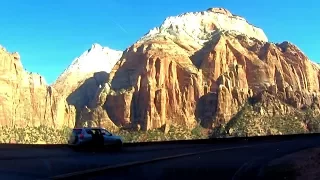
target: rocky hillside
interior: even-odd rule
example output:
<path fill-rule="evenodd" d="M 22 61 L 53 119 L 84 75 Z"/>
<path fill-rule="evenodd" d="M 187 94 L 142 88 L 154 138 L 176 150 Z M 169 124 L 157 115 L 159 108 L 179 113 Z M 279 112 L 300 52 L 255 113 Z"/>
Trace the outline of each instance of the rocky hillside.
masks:
<path fill-rule="evenodd" d="M 299 48 L 288 42 L 284 42 L 276 44 L 270 43 L 262 30 L 248 23 L 244 18 L 234 15 L 226 9 L 218 8 L 211 8 L 206 11 L 182 14 L 174 17 L 169 17 L 158 27 L 153 29 L 129 48 L 125 50 L 120 60 L 113 68 L 108 79 L 113 91 L 103 91 L 95 97 L 103 97 L 107 98 L 97 98 L 95 105 L 109 117 L 116 125 L 130 128 L 134 127 L 143 130 L 153 129 L 172 124 L 179 124 L 190 128 L 199 122 L 204 127 L 209 128 L 229 123 L 245 106 L 249 99 L 261 99 L 262 94 L 267 93 L 279 103 L 264 108 L 268 116 L 273 117 L 278 114 L 285 116 L 309 106 L 318 107 L 319 87 L 319 66 L 309 60 Z M 305 124 L 301 119 L 300 127 L 304 128 Z M 252 111 L 260 112 L 256 109 Z"/>
<path fill-rule="evenodd" d="M 107 47 L 103 47 L 95 42 L 90 49 L 86 51 L 80 56 L 75 59 L 72 63 L 59 77 L 54 83 L 53 86 L 60 93 L 58 94 L 66 95 L 68 104 L 75 106 L 77 113 L 76 119 L 77 119 L 80 126 L 89 121 L 89 124 L 96 119 L 100 119 L 104 123 L 108 122 L 109 127 L 113 125 L 108 116 L 101 108 L 98 108 L 100 98 L 105 102 L 105 97 L 100 97 L 100 93 L 109 91 L 110 86 L 107 82 L 109 77 L 109 73 L 117 62 L 122 56 L 122 51 L 113 50 Z M 80 115 L 81 110 L 83 113 Z"/>
<path fill-rule="evenodd" d="M 51 127 L 62 127 L 64 126 L 73 127 L 75 119 L 75 109 L 67 104 L 64 97 L 58 94 L 55 89 L 47 85 L 44 78 L 37 74 L 26 72 L 23 67 L 18 53 L 8 53 L 4 47 L 0 47 L 0 82 L 1 86 L 0 91 L 0 126 L 14 127 L 38 126 L 43 125 Z"/>

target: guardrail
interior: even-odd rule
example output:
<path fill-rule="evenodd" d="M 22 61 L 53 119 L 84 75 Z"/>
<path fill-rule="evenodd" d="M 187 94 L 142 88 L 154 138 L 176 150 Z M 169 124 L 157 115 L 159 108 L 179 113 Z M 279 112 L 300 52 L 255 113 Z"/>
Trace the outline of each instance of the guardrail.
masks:
<path fill-rule="evenodd" d="M 299 134 L 277 135 L 263 136 L 243 137 L 239 137 L 217 138 L 204 139 L 184 140 L 162 141 L 139 142 L 129 143 L 124 143 L 123 146 L 126 147 L 148 146 L 160 145 L 181 144 L 210 144 L 215 143 L 213 144 L 222 143 L 234 143 L 251 142 L 264 141 L 273 140 L 271 141 L 277 140 L 281 141 L 282 140 L 287 140 L 299 138 L 307 138 L 320 136 L 320 133 L 307 133 L 305 134 Z M 5 143 L 7 144 L 0 144 L 0 149 L 7 148 L 60 148 L 65 148 L 68 146 L 65 144 L 11 144 Z"/>

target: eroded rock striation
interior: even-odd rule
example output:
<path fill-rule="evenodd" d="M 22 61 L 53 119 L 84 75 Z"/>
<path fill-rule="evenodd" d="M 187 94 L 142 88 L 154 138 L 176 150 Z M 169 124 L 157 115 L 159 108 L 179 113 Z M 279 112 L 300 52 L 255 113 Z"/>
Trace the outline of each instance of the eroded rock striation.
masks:
<path fill-rule="evenodd" d="M 75 122 L 75 109 L 67 104 L 64 97 L 58 94 L 55 89 L 47 85 L 45 79 L 41 76 L 37 74 L 25 71 L 20 60 L 20 57 L 18 53 L 8 53 L 4 47 L 0 47 L 0 89 L 0 126 L 14 126 L 18 127 L 33 126 L 40 126 L 40 125 L 52 127 L 65 127 L 63 126 L 73 127 Z"/>

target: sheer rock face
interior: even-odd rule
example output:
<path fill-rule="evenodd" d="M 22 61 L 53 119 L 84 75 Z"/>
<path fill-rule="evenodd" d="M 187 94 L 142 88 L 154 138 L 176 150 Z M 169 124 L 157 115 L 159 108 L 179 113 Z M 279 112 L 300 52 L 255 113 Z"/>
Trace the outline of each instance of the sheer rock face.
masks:
<path fill-rule="evenodd" d="M 294 107 L 299 109 L 314 102 L 314 97 L 319 97 L 319 66 L 310 61 L 297 47 L 288 42 L 277 44 L 269 43 L 262 30 L 249 24 L 242 18 L 233 15 L 227 10 L 214 8 L 204 12 L 188 13 L 175 17 L 170 17 L 158 28 L 152 30 L 124 52 L 123 56 L 110 73 L 110 82 L 113 89 L 119 93 L 109 95 L 103 107 L 107 110 L 110 117 L 115 123 L 124 126 L 129 126 L 139 124 L 143 130 L 158 128 L 169 123 L 177 123 L 192 127 L 198 120 L 205 127 L 228 122 L 247 101 L 249 97 L 258 97 L 263 92 L 267 91 Z M 242 24 L 241 29 L 235 24 Z"/>
<path fill-rule="evenodd" d="M 65 126 L 74 127 L 75 109 L 67 104 L 64 97 L 62 97 L 51 87 L 47 85 L 44 78 L 37 74 L 26 72 L 23 67 L 18 53 L 9 53 L 4 48 L 0 48 L 0 82 L 1 86 L 0 91 L 0 125 L 3 126 L 36 126 L 43 125 L 53 127 L 60 127 Z"/>

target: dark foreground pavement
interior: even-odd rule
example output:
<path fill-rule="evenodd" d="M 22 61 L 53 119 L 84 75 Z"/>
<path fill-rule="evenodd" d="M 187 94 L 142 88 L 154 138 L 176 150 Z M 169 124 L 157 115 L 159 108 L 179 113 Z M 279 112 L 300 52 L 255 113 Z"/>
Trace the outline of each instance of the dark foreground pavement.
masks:
<path fill-rule="evenodd" d="M 126 179 L 140 179 L 138 180 L 147 179 L 185 179 L 199 179 L 203 177 L 205 179 L 247 179 L 255 179 L 260 167 L 269 161 L 280 156 L 307 148 L 318 146 L 320 145 L 320 138 L 311 138 L 309 139 L 304 139 L 271 143 L 262 143 L 258 145 L 256 144 L 249 147 L 225 149 L 181 158 L 160 161 L 143 165 L 132 166 L 130 167 L 107 171 L 103 173 L 96 173 L 96 175 L 91 174 L 87 176 L 82 175 L 81 177 L 77 177 L 77 179 L 87 179 L 94 180 L 111 179 L 115 180 Z M 279 177 L 279 179 L 284 179 L 283 177 Z"/>
<path fill-rule="evenodd" d="M 47 179 L 52 176 L 78 171 L 82 171 L 88 169 L 120 164 L 128 162 L 147 160 L 162 157 L 176 155 L 185 153 L 201 151 L 210 148 L 217 148 L 230 147 L 230 144 L 218 145 L 201 145 L 197 144 L 195 145 L 189 144 L 191 145 L 158 145 L 154 146 L 125 148 L 122 152 L 112 152 L 108 151 L 100 152 L 75 152 L 68 148 L 58 149 L 43 149 L 39 148 L 23 149 L 0 149 L 0 179 L 25 179 L 23 180 L 32 179 Z"/>
<path fill-rule="evenodd" d="M 303 149 L 320 145 L 320 138 L 316 137 L 300 138 L 295 140 L 278 142 L 274 141 L 264 142 L 238 143 L 199 145 L 160 145 L 147 147 L 131 148 L 124 149 L 124 152 L 100 152 L 96 153 L 88 152 L 74 152 L 69 149 L 24 149 L 16 150 L 0 149 L 0 179 L 48 179 L 51 177 L 74 172 L 84 172 L 84 170 L 109 166 L 119 165 L 125 163 L 150 160 L 157 158 L 179 155 L 186 153 L 195 153 L 201 151 L 212 151 L 207 153 L 174 159 L 155 162 L 142 165 L 137 165 L 126 168 L 120 168 L 109 171 L 87 175 L 79 175 L 76 179 L 153 179 L 175 179 L 179 178 L 188 179 L 200 178 L 202 176 L 212 179 L 231 179 L 239 168 L 244 172 L 249 172 L 255 168 L 260 164 L 278 156 Z"/>

